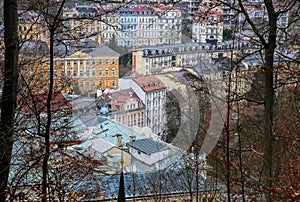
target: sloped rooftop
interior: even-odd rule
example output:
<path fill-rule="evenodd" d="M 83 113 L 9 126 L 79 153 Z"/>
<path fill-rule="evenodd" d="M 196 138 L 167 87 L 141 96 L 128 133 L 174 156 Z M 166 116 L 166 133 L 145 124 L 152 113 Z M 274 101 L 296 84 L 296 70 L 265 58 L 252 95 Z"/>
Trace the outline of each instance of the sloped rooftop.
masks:
<path fill-rule="evenodd" d="M 166 88 L 166 87 L 156 76 L 152 75 L 148 75 L 146 76 L 138 77 L 133 79 L 145 92 L 157 90 Z"/>
<path fill-rule="evenodd" d="M 124 174 L 124 180 L 125 196 L 127 200 L 131 199 L 142 200 L 146 201 L 147 199 L 151 198 L 155 195 L 168 196 L 180 196 L 187 195 L 191 192 L 196 193 L 197 187 L 199 193 L 214 191 L 218 191 L 218 188 L 215 187 L 207 182 L 200 174 L 196 177 L 196 175 L 189 176 L 184 165 L 177 165 L 172 169 L 168 169 L 147 173 L 132 173 Z M 86 193 L 83 200 L 86 201 L 102 196 L 103 197 L 101 201 L 106 201 L 110 199 L 117 199 L 118 195 L 120 177 L 120 173 L 115 175 L 106 175 L 98 176 L 100 179 L 82 179 L 72 188 L 71 192 L 82 193 Z"/>
<path fill-rule="evenodd" d="M 166 150 L 168 149 L 166 145 L 163 144 L 148 138 L 147 139 L 143 139 L 137 140 L 133 142 L 128 142 L 126 145 L 130 147 L 134 148 L 141 152 L 149 155 L 150 154 L 156 153 L 160 151 Z"/>
<path fill-rule="evenodd" d="M 120 54 L 108 47 L 104 45 L 100 45 L 98 46 L 92 51 L 88 53 L 90 55 L 94 57 L 101 56 L 115 57 L 119 57 L 120 55 Z"/>

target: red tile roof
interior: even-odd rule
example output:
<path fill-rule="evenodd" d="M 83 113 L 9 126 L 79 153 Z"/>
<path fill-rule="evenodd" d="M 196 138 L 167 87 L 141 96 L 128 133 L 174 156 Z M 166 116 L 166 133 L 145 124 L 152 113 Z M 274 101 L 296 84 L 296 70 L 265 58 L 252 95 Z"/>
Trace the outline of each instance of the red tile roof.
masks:
<path fill-rule="evenodd" d="M 154 10 L 152 7 L 146 6 L 135 6 L 133 9 L 137 12 L 151 11 L 155 11 Z"/>
<path fill-rule="evenodd" d="M 217 9 L 208 9 L 204 7 L 200 7 L 196 12 L 194 18 L 194 20 L 200 21 L 200 22 L 204 21 L 208 21 L 212 20 L 208 17 L 215 17 L 213 16 L 219 17 L 214 21 L 218 22 L 222 22 L 223 20 L 223 16 L 221 12 Z"/>
<path fill-rule="evenodd" d="M 180 12 L 180 10 L 176 8 L 169 5 L 165 5 L 161 6 L 154 7 L 154 9 L 158 12 L 175 12 L 173 11 L 177 12 Z"/>
<path fill-rule="evenodd" d="M 47 103 L 48 92 L 43 92 L 45 93 L 42 93 L 31 95 L 24 97 L 19 96 L 18 99 L 18 103 L 22 108 L 22 110 L 26 113 L 30 113 L 28 114 L 35 113 L 46 112 L 47 110 L 46 101 Z M 51 110 L 61 109 L 68 108 L 72 106 L 71 102 L 65 98 L 63 94 L 59 92 L 54 92 L 52 96 L 51 105 Z"/>
<path fill-rule="evenodd" d="M 111 105 L 113 105 L 116 110 L 119 111 L 120 111 L 120 106 L 124 103 L 125 103 L 131 98 L 137 99 L 141 101 L 139 102 L 142 102 L 139 98 L 131 88 L 127 89 L 125 89 L 118 91 L 106 94 L 103 96 L 109 101 Z"/>
<path fill-rule="evenodd" d="M 166 88 L 166 87 L 156 76 L 152 75 L 148 75 L 146 76 L 138 77 L 134 79 L 133 80 L 146 92 L 162 89 Z"/>

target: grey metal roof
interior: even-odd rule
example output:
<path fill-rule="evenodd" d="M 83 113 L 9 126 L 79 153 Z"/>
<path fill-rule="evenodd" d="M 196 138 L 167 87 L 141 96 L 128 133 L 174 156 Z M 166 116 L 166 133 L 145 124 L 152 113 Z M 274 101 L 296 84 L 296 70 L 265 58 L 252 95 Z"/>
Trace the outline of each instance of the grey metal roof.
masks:
<path fill-rule="evenodd" d="M 163 144 L 158 142 L 151 139 L 142 139 L 132 142 L 128 142 L 126 145 L 130 147 L 132 147 L 138 150 L 143 153 L 148 154 L 150 154 L 165 150 L 167 150 L 168 149 L 166 145 Z"/>
<path fill-rule="evenodd" d="M 174 165 L 174 167 L 154 172 L 144 173 L 124 173 L 124 180 L 125 196 L 127 200 L 134 199 L 142 201 L 147 201 L 147 199 L 154 199 L 156 194 L 157 197 L 170 196 L 178 197 L 197 192 L 202 193 L 215 191 L 216 192 L 220 192 L 219 188 L 205 180 L 202 175 L 190 172 L 186 171 L 191 168 L 181 164 L 182 165 Z M 74 178 L 77 182 L 74 183 L 75 186 L 71 187 L 71 192 L 81 193 L 85 193 L 85 197 L 81 201 L 107 201 L 113 199 L 117 199 L 119 187 L 120 175 L 116 174 L 117 175 L 105 175 L 95 176 L 92 178 L 88 176 L 80 179 Z M 106 197 L 103 199 L 98 199 L 99 195 Z M 92 200 L 96 198 L 99 200 Z"/>
<path fill-rule="evenodd" d="M 90 55 L 95 57 L 100 56 L 118 57 L 120 54 L 115 51 L 104 45 L 100 45 L 98 46 L 92 51 L 88 53 Z"/>

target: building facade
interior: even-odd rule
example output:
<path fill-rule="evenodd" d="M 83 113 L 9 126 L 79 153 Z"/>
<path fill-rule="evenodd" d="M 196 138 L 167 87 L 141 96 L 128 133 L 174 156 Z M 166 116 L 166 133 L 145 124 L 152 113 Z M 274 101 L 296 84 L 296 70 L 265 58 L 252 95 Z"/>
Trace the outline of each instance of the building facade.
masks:
<path fill-rule="evenodd" d="M 63 58 L 57 58 L 54 63 L 56 63 L 61 66 L 61 70 L 60 74 L 64 74 L 72 79 L 74 83 L 73 91 L 75 91 L 75 84 L 81 94 L 95 93 L 97 89 L 116 88 L 118 84 L 119 70 L 119 54 L 111 49 L 104 45 L 99 45 L 90 52 L 86 52 L 78 51 L 70 55 Z"/>
<path fill-rule="evenodd" d="M 97 105 L 100 110 L 100 114 L 105 116 L 105 115 L 109 117 L 119 123 L 129 127 L 137 126 L 138 127 L 145 127 L 145 119 L 146 113 L 145 106 L 141 99 L 137 96 L 133 90 L 129 88 L 130 89 L 125 89 L 109 93 L 103 94 L 98 98 Z"/>
<path fill-rule="evenodd" d="M 121 8 L 118 12 L 120 16 L 120 34 L 119 38 L 120 38 L 119 43 L 120 44 L 118 45 L 131 47 L 139 45 L 138 44 L 138 18 L 137 14 L 133 8 Z"/>
<path fill-rule="evenodd" d="M 53 61 L 54 71 L 53 69 L 54 90 L 66 93 L 85 94 L 92 94 L 96 93 L 97 89 L 116 88 L 118 84 L 119 72 L 119 54 L 111 49 L 104 45 L 96 45 L 98 46 L 88 49 L 84 49 L 83 47 L 79 47 L 80 50 L 72 50 L 70 54 L 66 55 L 62 55 L 56 54 Z M 47 52 L 48 48 L 46 44 L 41 44 L 41 42 L 32 41 L 25 45 L 29 47 L 26 49 L 22 49 L 20 56 L 20 67 L 22 75 L 26 75 L 27 85 L 31 86 L 35 86 L 35 91 L 40 92 L 47 91 L 49 90 L 50 64 L 49 57 Z M 46 53 L 43 55 L 41 54 L 35 58 L 29 56 L 30 51 L 41 51 L 43 47 Z M 57 46 L 55 49 L 59 49 Z"/>
<path fill-rule="evenodd" d="M 158 38 L 157 27 L 158 17 L 157 13 L 152 7 L 146 6 L 135 6 L 134 9 L 138 15 L 138 46 L 153 46 L 158 44 Z"/>
<path fill-rule="evenodd" d="M 165 69 L 175 67 L 191 67 L 197 65 L 199 62 L 204 61 L 210 63 L 229 54 L 233 47 L 231 43 L 227 43 L 226 42 L 213 44 L 209 43 L 188 43 L 169 45 L 165 45 L 153 47 L 143 47 L 138 49 L 133 52 L 133 60 L 132 69 L 135 73 L 144 75 L 157 74 L 163 72 Z M 243 41 L 238 44 L 235 48 L 234 53 L 239 49 L 244 49 L 247 45 L 247 41 Z"/>
<path fill-rule="evenodd" d="M 154 7 L 154 9 L 159 17 L 156 31 L 158 34 L 158 43 L 159 45 L 164 44 L 176 44 L 181 43 L 182 20 L 182 15 L 180 10 L 176 8 L 169 6 L 156 6 L 158 7 Z"/>
<path fill-rule="evenodd" d="M 137 77 L 133 79 L 132 87 L 134 91 L 140 99 L 144 102 L 146 109 L 146 118 L 145 122 L 146 126 L 150 128 L 154 134 L 158 134 L 163 133 L 166 129 L 166 116 L 165 111 L 166 97 L 167 89 L 164 85 L 158 78 L 153 75 L 149 75 L 147 76 Z"/>
<path fill-rule="evenodd" d="M 38 15 L 39 14 L 33 11 L 26 11 L 26 12 L 21 10 L 21 11 L 17 12 L 19 13 L 18 32 L 19 30 L 19 39 L 24 42 L 30 40 L 46 40 L 49 38 L 49 34 L 45 21 L 42 16 Z"/>
<path fill-rule="evenodd" d="M 222 12 L 218 6 L 218 8 L 208 9 L 205 7 L 200 7 L 199 9 L 194 16 L 192 26 L 192 38 L 194 42 L 200 42 L 204 43 L 213 40 L 218 42 L 222 42 L 223 40 L 223 17 Z"/>

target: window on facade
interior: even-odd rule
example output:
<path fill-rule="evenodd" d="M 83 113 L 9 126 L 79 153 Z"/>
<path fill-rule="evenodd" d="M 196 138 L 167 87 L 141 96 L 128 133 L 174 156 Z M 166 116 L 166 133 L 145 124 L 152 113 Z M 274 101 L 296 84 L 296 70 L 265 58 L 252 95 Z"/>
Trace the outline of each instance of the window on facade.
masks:
<path fill-rule="evenodd" d="M 80 70 L 80 77 L 83 77 L 84 75 L 83 70 Z"/>
<path fill-rule="evenodd" d="M 102 59 L 99 59 L 99 64 L 102 64 L 103 63 Z"/>
<path fill-rule="evenodd" d="M 115 59 L 112 59 L 112 64 L 115 64 Z"/>
<path fill-rule="evenodd" d="M 83 65 L 83 60 L 80 60 L 80 65 Z"/>
<path fill-rule="evenodd" d="M 105 73 L 106 76 L 109 76 L 109 70 L 110 69 L 106 68 Z"/>
<path fill-rule="evenodd" d="M 100 68 L 99 71 L 99 76 L 102 76 L 102 68 Z"/>
<path fill-rule="evenodd" d="M 112 71 L 112 76 L 115 76 L 116 72 L 115 68 L 113 68 Z"/>
<path fill-rule="evenodd" d="M 73 70 L 73 76 L 76 77 L 77 77 L 77 70 Z"/>
<path fill-rule="evenodd" d="M 101 88 L 102 84 L 102 81 L 99 81 L 99 85 Z"/>
<path fill-rule="evenodd" d="M 70 63 L 70 60 L 67 60 L 67 64 L 69 67 Z"/>
<path fill-rule="evenodd" d="M 112 82 L 112 86 L 116 87 L 115 86 L 115 81 L 113 80 Z"/>
<path fill-rule="evenodd" d="M 44 71 L 42 70 L 40 70 L 40 77 L 43 78 L 44 76 Z"/>
<path fill-rule="evenodd" d="M 54 60 L 54 64 L 56 67 L 58 63 L 57 60 Z"/>
<path fill-rule="evenodd" d="M 75 59 L 73 62 L 74 65 L 77 65 L 77 61 Z"/>
<path fill-rule="evenodd" d="M 95 87 L 96 86 L 96 82 L 94 81 L 92 81 L 92 86 Z"/>
<path fill-rule="evenodd" d="M 61 70 L 61 77 L 64 78 L 65 76 L 65 71 L 63 70 Z"/>
<path fill-rule="evenodd" d="M 83 82 L 81 81 L 80 83 L 80 87 L 83 87 Z"/>
<path fill-rule="evenodd" d="M 54 77 L 57 78 L 57 70 L 54 70 Z"/>
<path fill-rule="evenodd" d="M 106 59 L 106 64 L 109 64 L 109 59 Z"/>
<path fill-rule="evenodd" d="M 67 77 L 71 77 L 71 71 L 69 70 L 67 70 Z"/>
<path fill-rule="evenodd" d="M 58 84 L 56 82 L 54 85 L 54 89 L 58 89 Z"/>
<path fill-rule="evenodd" d="M 92 76 L 95 76 L 96 73 L 96 69 L 92 69 Z"/>
<path fill-rule="evenodd" d="M 88 80 L 86 83 L 87 88 L 88 87 L 90 86 L 90 82 Z"/>
<path fill-rule="evenodd" d="M 86 76 L 90 76 L 90 70 L 88 68 L 86 71 Z"/>

